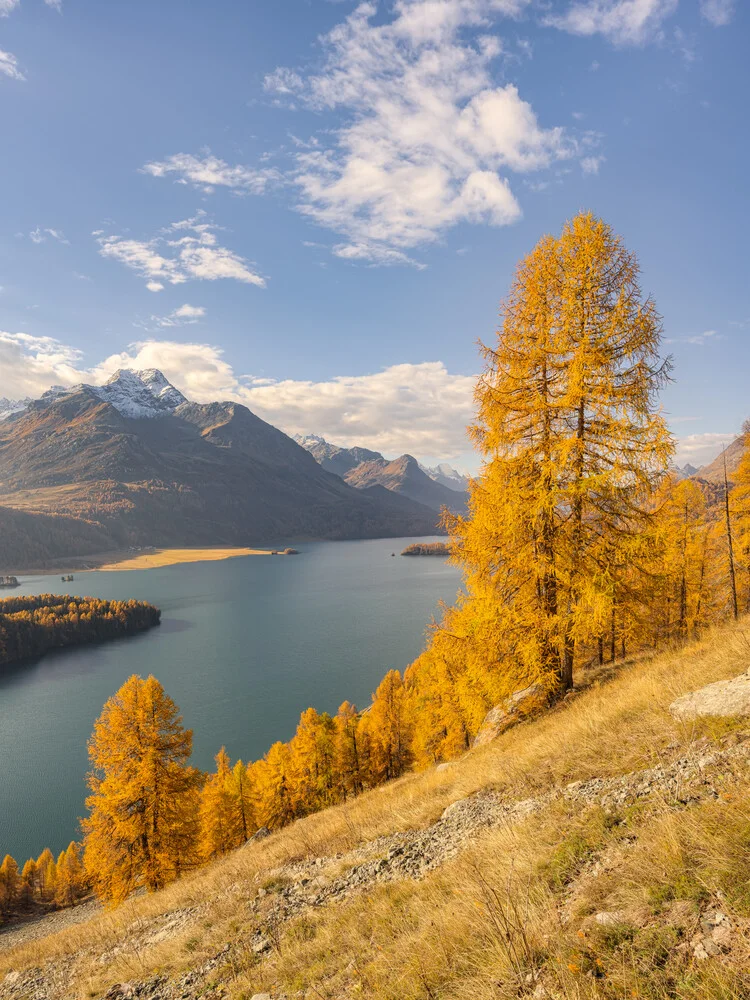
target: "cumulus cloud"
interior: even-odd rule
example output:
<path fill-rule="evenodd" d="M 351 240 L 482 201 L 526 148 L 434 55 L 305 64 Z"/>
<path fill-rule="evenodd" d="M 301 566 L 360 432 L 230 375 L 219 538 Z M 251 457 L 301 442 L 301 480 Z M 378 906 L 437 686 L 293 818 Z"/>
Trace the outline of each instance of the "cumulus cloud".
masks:
<path fill-rule="evenodd" d="M 727 25 L 731 20 L 733 16 L 735 8 L 735 4 L 734 0 L 700 0 L 700 8 L 702 16 L 713 25 L 719 27 Z"/>
<path fill-rule="evenodd" d="M 677 445 L 675 457 L 676 464 L 681 465 L 688 463 L 697 467 L 710 463 L 729 444 L 738 436 L 738 432 L 729 432 L 723 433 L 709 432 L 707 433 L 699 433 L 677 438 Z"/>
<path fill-rule="evenodd" d="M 70 385 L 80 381 L 79 368 L 81 353 L 51 337 L 38 337 L 22 332 L 15 333 L 0 331 L 0 395 L 13 399 L 38 396 L 53 384 Z"/>
<path fill-rule="evenodd" d="M 161 178 L 174 175 L 178 183 L 189 184 L 211 194 L 216 187 L 226 187 L 239 194 L 247 193 L 258 194 L 264 193 L 270 184 L 280 179 L 279 173 L 272 169 L 255 170 L 239 165 L 233 166 L 207 152 L 202 158 L 186 153 L 175 154 L 162 161 L 156 161 L 145 164 L 141 171 L 154 177 Z"/>
<path fill-rule="evenodd" d="M 577 35 L 590 35 L 601 34 L 616 45 L 642 45 L 660 38 L 662 26 L 666 19 L 673 14 L 678 5 L 678 0 L 580 0 L 571 4 L 564 13 L 551 15 L 545 19 L 545 23 Z"/>
<path fill-rule="evenodd" d="M 155 292 L 162 290 L 165 282 L 173 285 L 182 284 L 192 279 L 199 280 L 231 279 L 265 288 L 266 280 L 254 270 L 250 262 L 228 249 L 219 245 L 216 234 L 218 227 L 205 221 L 205 213 L 199 212 L 195 217 L 174 223 L 157 236 L 145 241 L 118 236 L 97 235 L 101 256 L 116 260 L 147 279 L 146 288 Z"/>
<path fill-rule="evenodd" d="M 468 450 L 465 428 L 472 418 L 474 377 L 450 373 L 441 362 L 395 365 L 373 374 L 334 377 L 326 380 L 275 380 L 238 375 L 215 345 L 152 339 L 131 344 L 126 350 L 112 354 L 91 368 L 84 365 L 80 353 L 53 339 L 33 337 L 24 333 L 0 333 L 0 395 L 15 398 L 39 395 L 53 384 L 69 386 L 83 381 L 100 385 L 118 368 L 158 368 L 191 399 L 200 402 L 229 399 L 244 403 L 262 418 L 291 434 L 317 432 L 342 446 L 359 444 L 394 455 L 408 452 L 452 458 Z"/>
<path fill-rule="evenodd" d="M 15 55 L 0 49 L 0 75 L 4 75 L 12 79 L 19 81 L 25 81 L 25 77 L 18 67 L 18 61 Z"/>
<path fill-rule="evenodd" d="M 285 179 L 278 172 L 230 165 L 211 156 L 197 157 L 182 152 L 142 168 L 157 178 L 171 175 L 209 191 L 218 186 L 259 193 L 283 178 L 297 187 L 297 210 L 345 239 L 332 248 L 336 256 L 369 264 L 423 266 L 403 251 L 435 242 L 444 231 L 464 221 L 502 227 L 516 221 L 522 213 L 506 175 L 546 169 L 556 161 L 577 155 L 579 143 L 561 127 L 545 128 L 514 85 L 496 86 L 492 66 L 504 53 L 501 39 L 489 33 L 497 16 L 517 17 L 531 0 L 396 0 L 387 21 L 377 20 L 377 3 L 366 0 L 321 40 L 324 52 L 322 69 L 310 73 L 281 66 L 265 77 L 264 89 L 279 100 L 291 99 L 314 111 L 339 111 L 343 124 L 304 141 L 293 137 L 297 150 Z"/>
<path fill-rule="evenodd" d="M 403 250 L 435 241 L 448 228 L 466 221 L 501 226 L 515 222 L 522 213 L 505 174 L 542 170 L 556 160 L 574 155 L 575 145 L 562 128 L 543 128 L 514 85 L 494 86 L 491 64 L 503 53 L 499 38 L 483 33 L 468 41 L 465 28 L 488 28 L 493 14 L 518 14 L 525 3 L 494 0 L 399 0 L 386 23 L 374 23 L 378 8 L 371 2 L 362 3 L 323 39 L 326 60 L 322 70 L 295 81 L 295 96 L 310 108 L 339 110 L 345 123 L 325 145 L 298 153 L 295 180 L 301 193 L 299 209 L 317 223 L 349 238 L 348 246 Z M 267 89 L 289 78 L 279 71 L 266 80 Z M 376 263 L 374 251 L 366 259 Z M 386 255 L 380 262 L 394 263 Z"/>
<path fill-rule="evenodd" d="M 19 6 L 21 0 L 0 0 L 0 17 L 8 15 Z"/>
<path fill-rule="evenodd" d="M 341 446 L 362 445 L 394 456 L 405 452 L 455 459 L 469 450 L 465 429 L 474 417 L 473 391 L 476 376 L 450 373 L 440 361 L 394 365 L 374 373 L 317 380 L 278 380 L 238 374 L 215 345 L 152 339 L 139 341 L 87 368 L 80 352 L 52 338 L 0 332 L 0 395 L 12 398 L 37 397 L 53 384 L 71 386 L 83 381 L 101 385 L 117 368 L 158 368 L 190 399 L 200 402 L 231 400 L 242 402 L 264 419 L 291 434 L 314 432 Z M 705 465 L 736 437 L 736 433 L 709 432 L 677 437 L 677 464 Z M 187 318 L 201 308 L 186 306 L 180 307 Z"/>

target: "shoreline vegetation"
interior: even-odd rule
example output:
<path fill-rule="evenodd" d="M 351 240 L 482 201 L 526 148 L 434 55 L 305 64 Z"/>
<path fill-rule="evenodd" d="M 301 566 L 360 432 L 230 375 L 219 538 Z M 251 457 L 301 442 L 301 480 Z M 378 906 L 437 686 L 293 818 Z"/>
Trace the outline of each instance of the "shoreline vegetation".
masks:
<path fill-rule="evenodd" d="M 417 543 L 407 546 L 401 553 L 402 556 L 435 556 L 448 557 L 451 553 L 450 544 L 443 542 L 435 542 L 431 543 Z"/>
<path fill-rule="evenodd" d="M 134 601 L 113 601 L 62 595 L 43 594 L 36 596 L 14 597 L 0 600 L 0 667 L 16 664 L 43 655 L 51 650 L 105 641 L 144 631 L 159 624 L 161 611 L 149 603 Z"/>

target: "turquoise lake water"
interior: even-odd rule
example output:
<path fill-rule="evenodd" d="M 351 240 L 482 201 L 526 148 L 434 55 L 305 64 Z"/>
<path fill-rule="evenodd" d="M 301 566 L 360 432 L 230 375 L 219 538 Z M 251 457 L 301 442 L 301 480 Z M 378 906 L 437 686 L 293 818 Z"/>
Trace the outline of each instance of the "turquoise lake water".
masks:
<path fill-rule="evenodd" d="M 459 585 L 459 571 L 438 557 L 399 557 L 407 542 L 433 539 L 387 539 L 300 545 L 298 557 L 249 557 L 139 571 L 81 573 L 67 586 L 57 576 L 25 578 L 16 594 L 57 593 L 150 601 L 162 609 L 162 624 L 149 632 L 105 645 L 64 650 L 11 668 L 0 668 L 0 857 L 10 852 L 20 863 L 49 846 L 55 855 L 78 835 L 78 817 L 83 815 L 87 764 L 86 742 L 103 704 L 132 673 L 155 675 L 182 710 L 186 725 L 194 729 L 194 763 L 207 770 L 222 743 L 234 760 L 259 758 L 276 739 L 286 740 L 293 734 L 300 712 L 309 706 L 334 713 L 345 698 L 363 707 L 387 669 L 403 669 L 424 648 L 425 630 L 442 601 L 452 602 Z"/>

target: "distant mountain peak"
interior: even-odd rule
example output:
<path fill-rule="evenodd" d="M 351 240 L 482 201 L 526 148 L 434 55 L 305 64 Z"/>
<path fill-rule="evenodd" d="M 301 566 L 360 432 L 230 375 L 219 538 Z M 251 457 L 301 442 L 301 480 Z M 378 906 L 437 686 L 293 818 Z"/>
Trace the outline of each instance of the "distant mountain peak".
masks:
<path fill-rule="evenodd" d="M 172 412 L 178 406 L 187 401 L 186 397 L 168 381 L 162 372 L 157 369 L 148 369 L 140 371 L 129 369 L 117 369 L 102 386 L 84 385 L 76 388 L 84 388 L 102 400 L 112 405 L 124 416 L 131 418 L 151 418 Z"/>
<path fill-rule="evenodd" d="M 100 386 L 82 383 L 67 388 L 59 385 L 52 386 L 39 397 L 39 402 L 48 403 L 77 392 L 85 391 L 115 407 L 121 415 L 131 418 L 151 418 L 173 412 L 177 407 L 188 401 L 182 392 L 172 385 L 161 371 L 154 368 L 137 371 L 123 368 L 116 371 Z M 0 422 L 15 414 L 25 411 L 33 401 L 30 397 L 18 401 L 0 397 Z"/>

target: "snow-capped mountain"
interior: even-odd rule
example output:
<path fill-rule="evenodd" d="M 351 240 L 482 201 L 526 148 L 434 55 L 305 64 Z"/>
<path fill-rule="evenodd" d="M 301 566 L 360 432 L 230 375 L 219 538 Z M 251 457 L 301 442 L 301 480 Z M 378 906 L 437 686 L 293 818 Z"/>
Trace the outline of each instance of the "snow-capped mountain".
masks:
<path fill-rule="evenodd" d="M 40 398 L 41 402 L 51 402 L 63 396 L 86 390 L 102 400 L 111 404 L 124 416 L 131 418 L 151 418 L 173 412 L 179 405 L 187 401 L 186 397 L 166 379 L 162 372 L 156 369 L 138 371 L 119 369 L 103 385 L 97 386 L 83 383 L 70 387 L 54 386 L 44 392 Z M 0 422 L 13 415 L 25 411 L 33 400 L 29 398 L 18 400 L 0 399 Z"/>
<path fill-rule="evenodd" d="M 0 397 L 0 421 L 3 421 L 15 413 L 19 413 L 26 409 L 31 401 L 30 397 L 20 400 L 12 400 L 5 397 Z"/>
<path fill-rule="evenodd" d="M 468 489 L 469 476 L 460 472 L 453 467 L 446 463 L 441 463 L 434 467 L 428 467 L 420 464 L 420 467 L 431 479 L 457 492 L 464 492 Z"/>
<path fill-rule="evenodd" d="M 170 383 L 159 370 L 153 369 L 138 371 L 119 369 L 101 386 L 83 385 L 102 400 L 111 404 L 124 416 L 131 418 L 148 418 L 160 416 L 171 412 L 182 403 L 187 402 L 186 397 Z M 73 391 L 77 391 L 82 387 L 74 387 Z"/>

